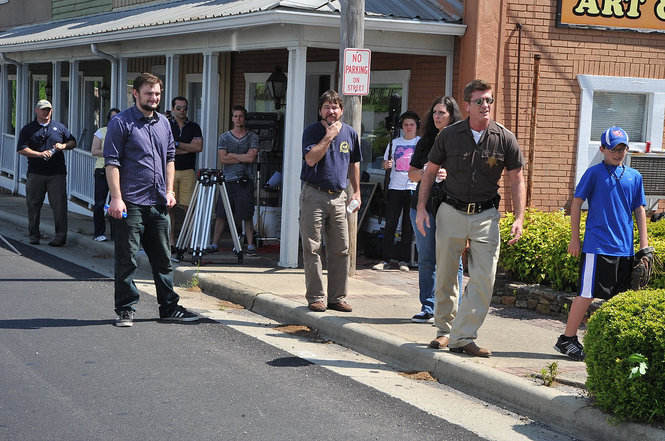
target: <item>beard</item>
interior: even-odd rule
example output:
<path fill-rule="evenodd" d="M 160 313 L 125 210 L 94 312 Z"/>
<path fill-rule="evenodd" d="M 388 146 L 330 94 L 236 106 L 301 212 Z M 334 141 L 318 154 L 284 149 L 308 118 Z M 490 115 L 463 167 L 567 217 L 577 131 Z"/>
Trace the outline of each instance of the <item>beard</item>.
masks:
<path fill-rule="evenodd" d="M 143 110 L 148 111 L 156 111 L 158 107 L 158 104 L 140 103 L 139 104 L 139 105 Z"/>

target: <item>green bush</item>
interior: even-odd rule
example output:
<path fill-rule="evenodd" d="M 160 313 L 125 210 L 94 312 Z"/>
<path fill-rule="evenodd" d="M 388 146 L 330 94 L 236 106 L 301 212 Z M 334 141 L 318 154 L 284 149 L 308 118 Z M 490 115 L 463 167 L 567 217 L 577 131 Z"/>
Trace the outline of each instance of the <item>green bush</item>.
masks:
<path fill-rule="evenodd" d="M 529 209 L 526 211 L 522 238 L 516 243 L 510 246 L 506 243 L 511 239 L 510 230 L 515 217 L 512 213 L 508 213 L 500 220 L 501 240 L 501 249 L 499 261 L 499 266 L 504 270 L 510 272 L 513 277 L 525 283 L 535 283 L 549 285 L 556 290 L 565 291 L 575 291 L 577 284 L 579 259 L 568 254 L 567 249 L 570 238 L 570 218 L 561 211 L 546 213 L 537 210 Z"/>
<path fill-rule="evenodd" d="M 557 291 L 572 292 L 577 290 L 579 266 L 579 259 L 568 254 L 567 249 L 570 238 L 570 218 L 561 211 L 547 213 L 532 209 L 528 209 L 525 214 L 523 237 L 515 244 L 508 247 L 507 242 L 511 239 L 510 230 L 515 216 L 509 212 L 500 220 L 501 242 L 499 265 L 502 270 L 509 272 L 514 279 L 527 283 L 536 283 L 550 286 Z M 647 222 L 648 243 L 655 248 L 656 263 L 648 288 L 665 288 L 665 269 L 659 256 L 665 256 L 665 220 L 653 223 Z M 582 211 L 580 230 L 583 236 L 585 226 L 586 212 Z M 635 249 L 639 248 L 639 236 L 635 227 Z"/>
<path fill-rule="evenodd" d="M 588 376 L 586 384 L 589 391 L 595 398 L 598 407 L 612 413 L 619 421 L 624 420 L 643 422 L 665 422 L 665 290 L 644 290 L 638 292 L 630 291 L 616 296 L 602 305 L 591 317 L 588 323 L 584 344 Z M 647 369 L 644 375 L 628 378 L 635 363 L 628 360 L 631 355 L 636 353 L 647 357 Z"/>

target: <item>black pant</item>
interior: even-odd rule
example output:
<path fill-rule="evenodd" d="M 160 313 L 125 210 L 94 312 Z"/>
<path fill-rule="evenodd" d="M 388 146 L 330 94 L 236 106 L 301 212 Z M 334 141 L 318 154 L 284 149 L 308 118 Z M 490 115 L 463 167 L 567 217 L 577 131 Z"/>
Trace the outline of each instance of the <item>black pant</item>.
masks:
<path fill-rule="evenodd" d="M 413 239 L 413 230 L 410 221 L 409 213 L 413 191 L 409 190 L 388 190 L 385 213 L 386 223 L 384 231 L 383 248 L 383 259 L 387 262 L 391 260 L 406 261 L 410 261 L 411 247 Z M 395 234 L 401 214 L 402 218 L 401 233 L 401 240 L 395 245 Z"/>
<path fill-rule="evenodd" d="M 94 202 L 93 217 L 94 231 L 93 238 L 105 234 L 106 226 L 105 214 L 103 208 L 106 202 L 109 190 L 104 168 L 96 168 L 94 172 Z"/>

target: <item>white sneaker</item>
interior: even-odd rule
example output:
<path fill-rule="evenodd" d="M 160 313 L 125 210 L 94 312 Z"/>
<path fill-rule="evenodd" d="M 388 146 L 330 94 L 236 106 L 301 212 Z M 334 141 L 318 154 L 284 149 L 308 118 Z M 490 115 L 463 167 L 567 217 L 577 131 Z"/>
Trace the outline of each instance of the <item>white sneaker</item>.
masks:
<path fill-rule="evenodd" d="M 383 262 L 378 263 L 372 267 L 373 270 L 382 271 L 388 269 L 389 265 L 387 262 L 383 261 Z"/>
<path fill-rule="evenodd" d="M 410 271 L 410 269 L 407 263 L 403 261 L 400 261 L 398 265 L 400 271 L 404 271 L 406 272 Z"/>
<path fill-rule="evenodd" d="M 107 237 L 104 235 L 100 235 L 93 238 L 94 241 L 102 242 L 103 241 L 107 241 Z"/>

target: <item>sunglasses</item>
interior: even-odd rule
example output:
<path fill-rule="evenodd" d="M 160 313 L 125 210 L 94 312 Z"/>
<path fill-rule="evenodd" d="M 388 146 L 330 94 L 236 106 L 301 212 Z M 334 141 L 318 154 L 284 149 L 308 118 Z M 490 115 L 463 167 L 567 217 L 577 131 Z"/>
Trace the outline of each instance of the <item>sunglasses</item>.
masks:
<path fill-rule="evenodd" d="M 495 99 L 493 98 L 478 98 L 480 99 L 472 100 L 471 102 L 476 105 L 480 106 L 485 102 L 489 105 L 493 104 L 495 101 Z"/>
<path fill-rule="evenodd" d="M 186 106 L 175 106 L 175 109 L 179 111 L 187 111 L 188 109 L 188 107 Z"/>

